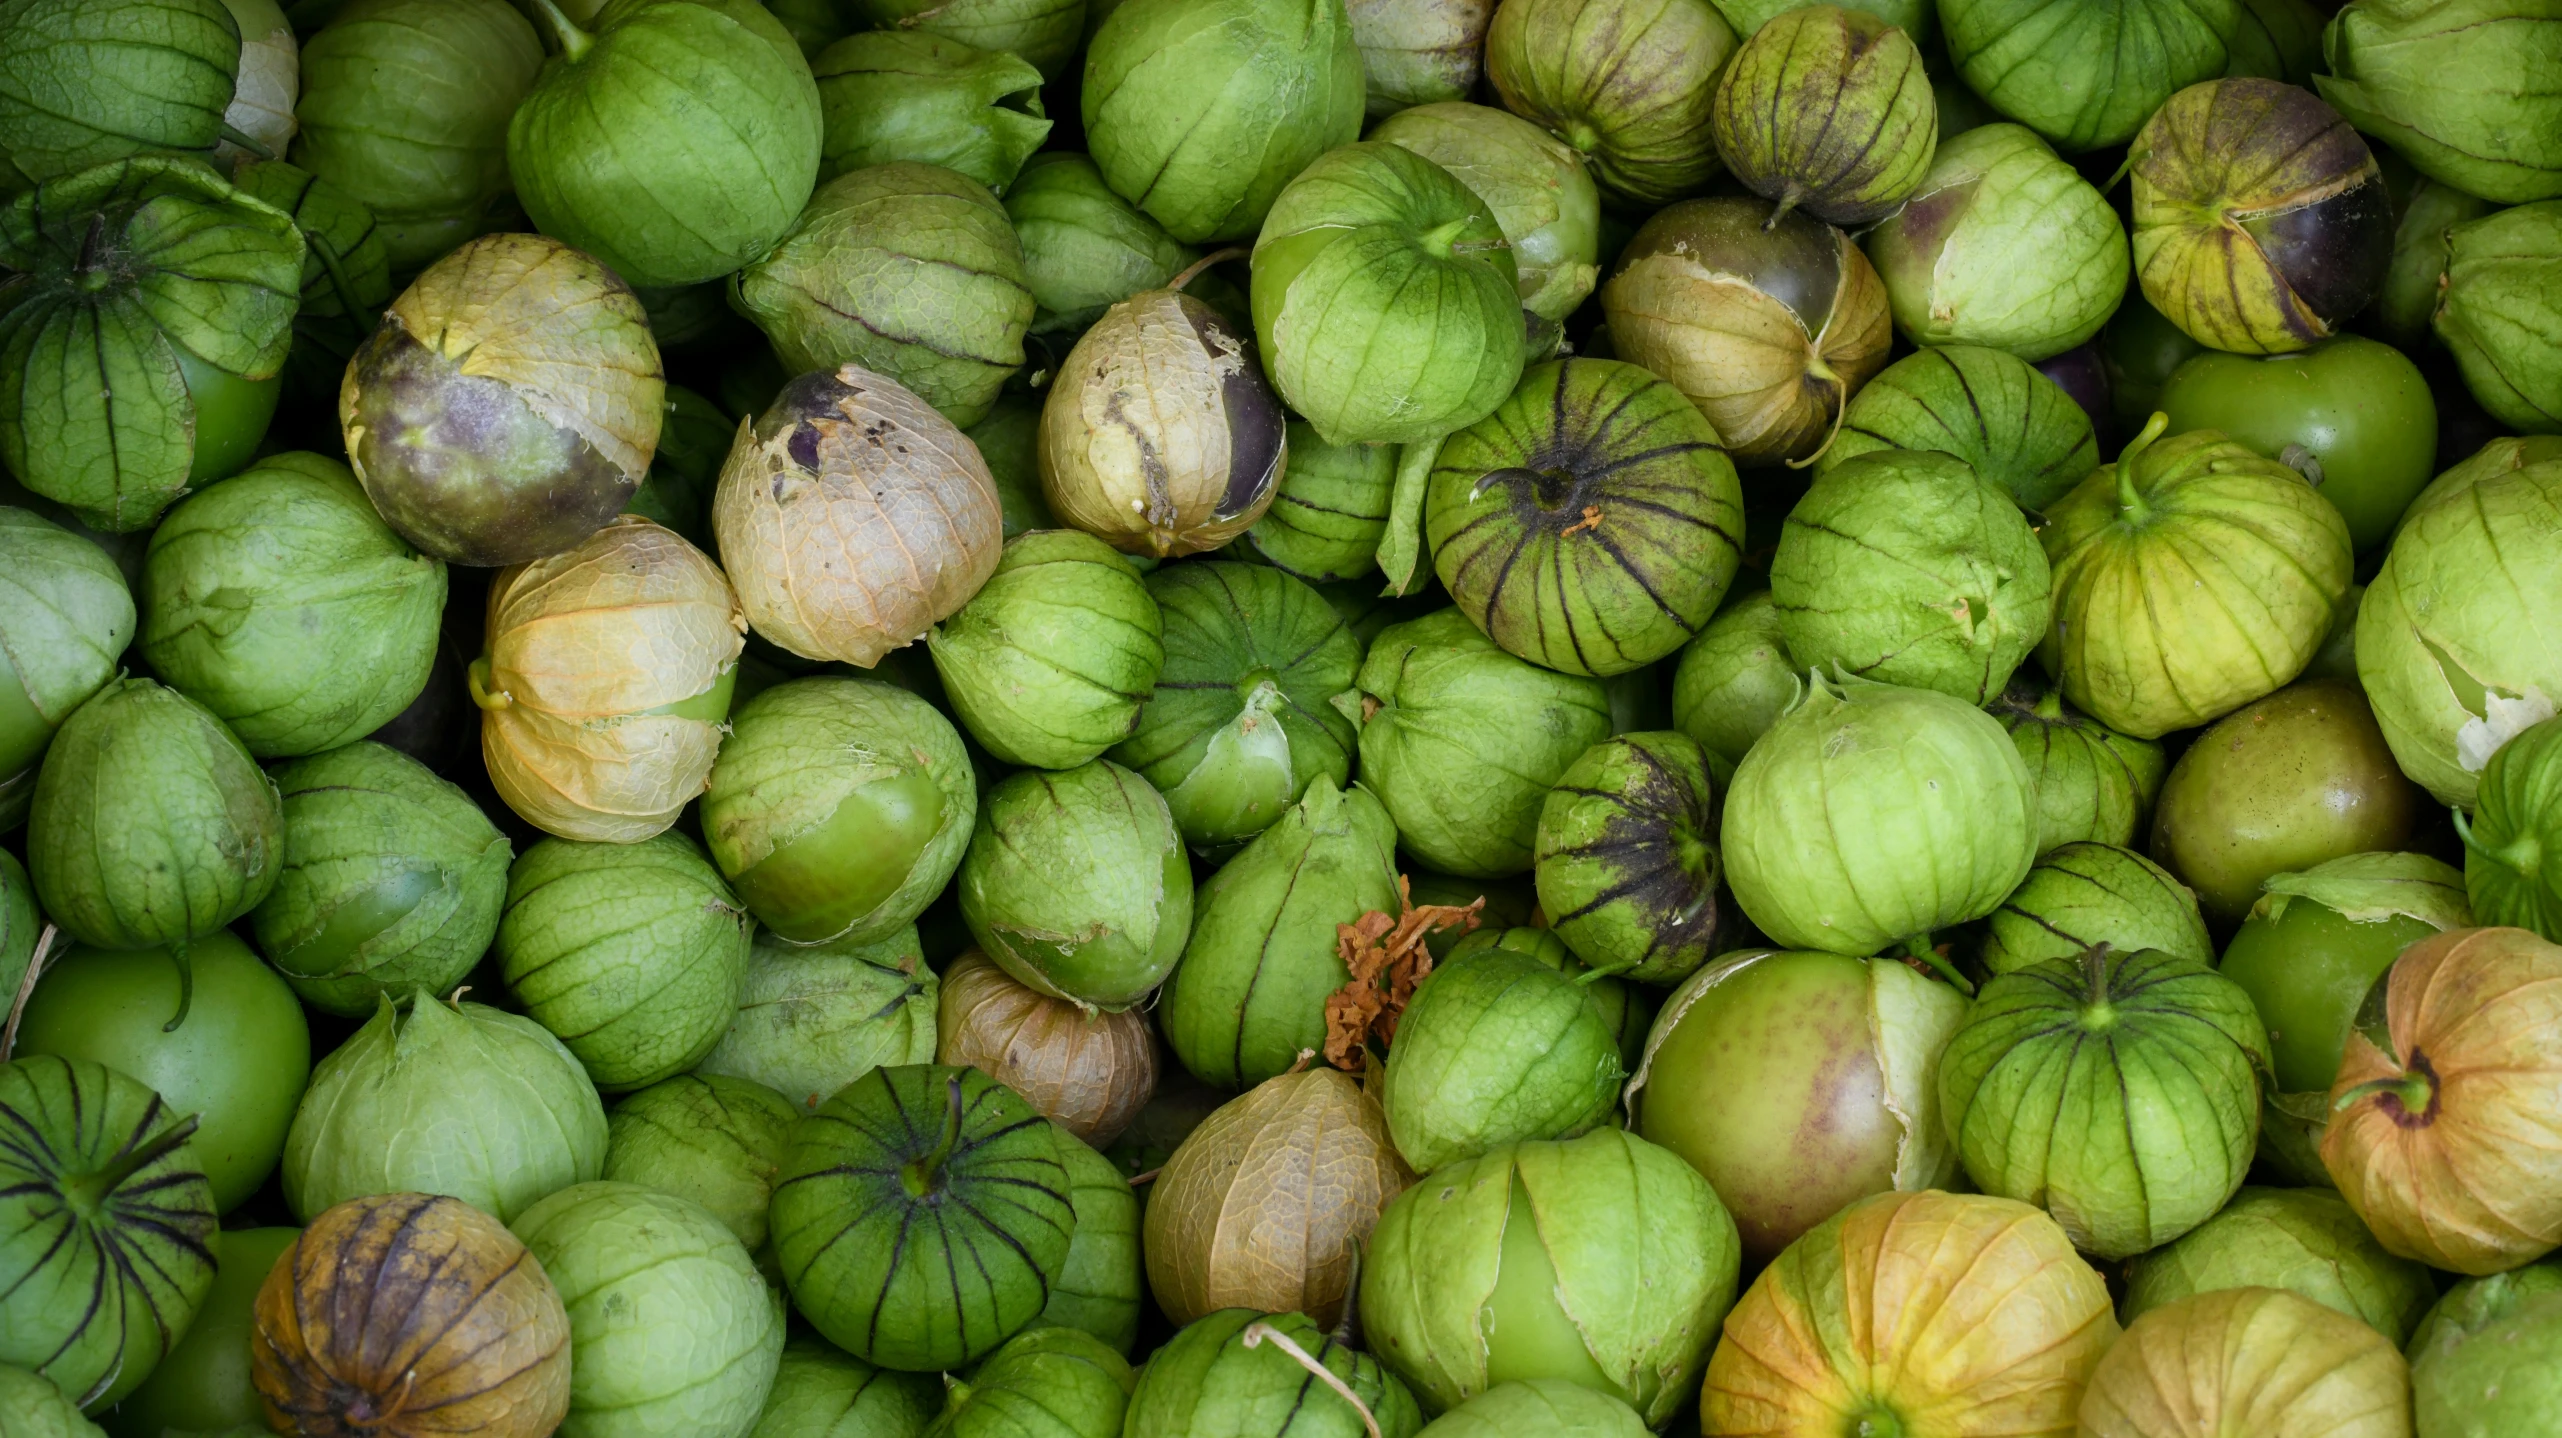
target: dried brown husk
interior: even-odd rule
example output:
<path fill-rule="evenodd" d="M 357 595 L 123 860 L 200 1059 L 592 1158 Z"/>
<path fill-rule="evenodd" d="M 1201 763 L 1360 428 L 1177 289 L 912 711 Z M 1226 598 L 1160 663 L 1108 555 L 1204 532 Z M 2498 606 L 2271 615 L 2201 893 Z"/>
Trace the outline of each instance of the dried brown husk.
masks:
<path fill-rule="evenodd" d="M 272 1428 L 312 1438 L 426 1438 L 468 1433 L 481 1438 L 547 1438 L 568 1414 L 571 1367 L 569 1325 L 563 1302 L 539 1264 L 504 1225 L 455 1198 L 404 1193 L 353 1199 L 321 1213 L 267 1275 L 255 1301 L 251 1375 Z"/>
<path fill-rule="evenodd" d="M 1724 197 L 1680 202 L 1658 213 L 1637 231 L 1599 295 L 1618 357 L 1647 368 L 1679 388 L 1709 418 L 1738 464 L 1802 461 L 1821 451 L 1850 396 L 1884 365 L 1893 334 L 1884 284 L 1866 257 L 1846 234 L 1801 212 L 1774 216 L 1760 199 Z"/>
<path fill-rule="evenodd" d="M 979 1068 L 1094 1148 L 1107 1147 L 1124 1132 L 1155 1091 L 1159 1062 L 1154 1036 L 1143 1010 L 1090 1011 L 1071 1001 L 1046 996 L 1022 985 L 973 947 L 955 959 L 943 973 L 937 1017 L 939 1064 Z"/>
<path fill-rule="evenodd" d="M 759 635 L 799 656 L 871 666 L 961 607 L 992 575 L 1002 546 L 1002 509 L 995 481 L 974 444 L 936 410 L 894 380 L 852 364 L 792 379 L 762 416 L 743 426 L 722 472 L 712 507 L 716 543 L 749 621 Z"/>
<path fill-rule="evenodd" d="M 1114 306 L 1078 340 L 1052 384 L 1041 418 L 1038 453 L 1043 492 L 1055 516 L 1127 553 L 1169 558 L 1217 549 L 1252 527 L 1270 507 L 1286 462 L 1284 414 L 1245 338 L 1206 303 L 1170 288 L 1144 292 Z"/>
<path fill-rule="evenodd" d="M 2412 945 L 2396 959 L 2385 980 L 2386 1048 L 2364 1029 L 2352 1030 L 2332 1092 L 2333 1111 L 2321 1143 L 2321 1161 L 2342 1193 L 2386 1250 L 2436 1267 L 2477 1276 L 2514 1269 L 2562 1246 L 2562 1111 L 2551 1099 L 2562 1083 L 2562 948 L 2522 928 L 2449 929 Z"/>
<path fill-rule="evenodd" d="M 662 832 L 705 787 L 725 729 L 726 689 L 741 653 L 747 621 L 719 566 L 674 532 L 639 516 L 625 514 L 568 552 L 501 571 L 490 587 L 485 655 L 469 677 L 482 714 L 483 755 L 495 789 L 516 813 L 546 832 L 582 841 L 632 843 Z"/>
<path fill-rule="evenodd" d="M 1353 1076 L 1329 1068 L 1313 1067 L 1270 1079 L 1217 1110 L 1185 1139 L 1155 1180 L 1147 1204 L 1144 1249 L 1151 1290 L 1167 1316 L 1180 1326 L 1225 1307 L 1304 1313 L 1325 1328 L 1337 1323 L 1355 1271 L 1355 1258 L 1388 1202 L 1416 1180 L 1389 1137 L 1383 1112 Z"/>

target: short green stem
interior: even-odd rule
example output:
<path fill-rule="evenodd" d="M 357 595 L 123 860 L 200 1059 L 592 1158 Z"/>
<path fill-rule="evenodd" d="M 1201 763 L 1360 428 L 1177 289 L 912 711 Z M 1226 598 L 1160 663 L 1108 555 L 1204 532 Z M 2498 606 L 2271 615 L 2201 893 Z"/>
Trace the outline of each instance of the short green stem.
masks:
<path fill-rule="evenodd" d="M 2139 434 L 2123 448 L 2116 467 L 2116 480 L 2121 521 L 2140 524 L 2150 517 L 2150 507 L 2135 487 L 2133 472 L 2136 459 L 2166 432 L 2169 423 L 2167 414 L 2156 410 Z"/>
<path fill-rule="evenodd" d="M 190 1140 L 199 1128 L 199 1116 L 185 1115 L 134 1148 L 116 1157 L 108 1166 L 96 1172 L 67 1180 L 62 1191 L 75 1210 L 90 1215 L 111 1195 L 140 1172 Z"/>
<path fill-rule="evenodd" d="M 2396 1099 L 2405 1111 L 2414 1115 L 2425 1114 L 2435 1094 L 2435 1083 L 2425 1075 L 2407 1074 L 2400 1077 L 2378 1079 L 2357 1085 L 2342 1094 L 2332 1105 L 2334 1112 L 2344 1112 L 2368 1098 L 2390 1097 Z"/>
<path fill-rule="evenodd" d="M 543 37 L 549 49 L 573 65 L 582 60 L 594 43 L 594 37 L 570 20 L 552 0 L 518 0 L 519 5 Z"/>
<path fill-rule="evenodd" d="M 1904 944 L 1906 954 L 1939 975 L 1964 994 L 1971 997 L 1977 992 L 1976 985 L 1966 978 L 1924 935 L 1907 939 Z"/>
<path fill-rule="evenodd" d="M 961 1076 L 955 1073 L 948 1083 L 949 1101 L 943 1134 L 937 1146 L 928 1153 L 903 1165 L 900 1171 L 902 1185 L 912 1197 L 923 1198 L 940 1191 L 944 1182 L 944 1169 L 957 1145 L 962 1126 L 964 1107 Z"/>

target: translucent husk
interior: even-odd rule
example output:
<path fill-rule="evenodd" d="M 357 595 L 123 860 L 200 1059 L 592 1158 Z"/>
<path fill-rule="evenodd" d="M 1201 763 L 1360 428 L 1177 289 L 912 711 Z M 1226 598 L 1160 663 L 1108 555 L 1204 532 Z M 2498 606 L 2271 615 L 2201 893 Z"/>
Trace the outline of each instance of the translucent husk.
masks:
<path fill-rule="evenodd" d="M 2333 1112 L 2321 1146 L 2322 1164 L 2386 1249 L 2451 1271 L 2479 1275 L 2513 1268 L 2562 1246 L 2562 1120 L 2547 1099 L 2562 1074 L 2562 948 L 2519 929 L 2456 929 L 2430 937 L 2404 951 L 2385 980 L 2384 1045 L 2363 1028 L 2351 1034 L 2333 1090 Z"/>
<path fill-rule="evenodd" d="M 1102 1147 L 1118 1137 L 1154 1093 L 1158 1067 L 1156 1045 L 1145 1014 L 1136 1010 L 1105 1012 L 1041 994 L 1015 980 L 974 948 L 961 955 L 944 970 L 937 1017 L 937 1063 L 978 1068 L 1010 1088 L 1086 1144 Z"/>
<path fill-rule="evenodd" d="M 1179 1147 L 1154 1182 L 1148 1199 L 1144 1248 L 1152 1291 L 1171 1319 L 1184 1324 L 1223 1308 L 1246 1307 L 1268 1312 L 1304 1312 L 1327 1326 L 1339 1316 L 1354 1277 L 1356 1256 L 1388 1202 L 1416 1180 L 1392 1144 L 1381 1109 L 1352 1076 L 1319 1065 L 1269 1080 L 1210 1115 Z"/>
<path fill-rule="evenodd" d="M 472 696 L 483 711 L 482 750 L 494 786 L 513 810 L 547 832 L 576 840 L 631 843 L 664 831 L 704 788 L 726 728 L 727 694 L 744 641 L 746 618 L 719 567 L 675 533 L 639 516 L 623 515 L 568 552 L 502 572 L 491 585 L 486 654 L 470 668 Z"/>
<path fill-rule="evenodd" d="M 2094 1438 L 2207 1438 L 2224 1434 L 2248 1434 L 2255 1438 L 2408 1438 L 2408 1367 L 2390 1343 L 2363 1322 L 2281 1289 L 2246 1287 L 2203 1293 L 2151 1312 L 2133 1322 L 2095 1369 L 2078 1411 L 2081 1434 Z"/>

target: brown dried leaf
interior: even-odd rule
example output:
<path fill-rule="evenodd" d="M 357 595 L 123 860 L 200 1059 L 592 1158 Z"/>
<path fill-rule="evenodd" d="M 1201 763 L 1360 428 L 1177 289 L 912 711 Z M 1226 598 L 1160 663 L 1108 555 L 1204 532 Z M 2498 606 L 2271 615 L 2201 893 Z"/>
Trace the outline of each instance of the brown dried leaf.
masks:
<path fill-rule="evenodd" d="M 1477 928 L 1484 901 L 1482 895 L 1465 906 L 1412 904 L 1407 877 L 1399 875 L 1400 915 L 1373 910 L 1351 924 L 1338 924 L 1338 952 L 1351 976 L 1348 982 L 1328 998 L 1325 1055 L 1331 1065 L 1351 1072 L 1361 1069 L 1373 1039 L 1383 1047 L 1392 1042 L 1401 1013 L 1434 964 L 1425 940 L 1434 933 L 1453 928 L 1464 934 Z"/>

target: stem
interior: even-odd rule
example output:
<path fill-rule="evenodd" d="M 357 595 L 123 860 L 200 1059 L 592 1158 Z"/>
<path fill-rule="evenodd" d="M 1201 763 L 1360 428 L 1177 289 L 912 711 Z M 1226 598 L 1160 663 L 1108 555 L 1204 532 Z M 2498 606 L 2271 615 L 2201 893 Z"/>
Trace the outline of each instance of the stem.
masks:
<path fill-rule="evenodd" d="M 0 1063 L 7 1063 L 12 1056 L 24 1009 L 49 958 L 49 951 L 58 932 L 56 926 L 48 923 L 38 936 L 8 1012 L 4 1029 L 0 1029 Z"/>
<path fill-rule="evenodd" d="M 1166 288 L 1180 292 L 1196 277 L 1209 268 L 1219 263 L 1246 258 L 1250 252 L 1243 246 L 1229 246 L 1206 255 L 1185 268 L 1169 281 Z"/>
<path fill-rule="evenodd" d="M 1801 459 L 1791 459 L 1785 462 L 1790 469 L 1804 469 L 1817 463 L 1837 439 L 1845 417 L 1847 405 L 1847 389 L 1840 377 L 1819 359 L 1809 362 L 1809 377 L 1831 384 L 1834 391 L 1833 413 L 1830 426 L 1822 444 L 1817 449 Z"/>
<path fill-rule="evenodd" d="M 2367 1098 L 2389 1096 L 2398 1100 L 2405 1111 L 2415 1116 L 2424 1115 L 2435 1094 L 2435 1083 L 2427 1075 L 2407 1074 L 2401 1077 L 2377 1079 L 2352 1087 L 2333 1102 L 2333 1112 L 2345 1112 Z"/>
<path fill-rule="evenodd" d="M 198 1131 L 200 1120 L 198 1115 L 190 1114 L 182 1117 L 135 1148 L 128 1150 L 107 1168 L 78 1181 L 85 1188 L 93 1188 L 102 1197 L 120 1188 L 135 1175 L 190 1140 Z"/>
<path fill-rule="evenodd" d="M 334 247 L 321 237 L 305 232 L 307 247 L 322 269 L 338 299 L 344 317 L 352 322 L 358 320 L 363 308 L 357 301 L 343 267 L 343 260 Z"/>
<path fill-rule="evenodd" d="M 94 273 L 100 266 L 104 247 L 105 215 L 100 213 L 93 215 L 84 236 L 75 267 L 76 272 L 83 275 Z"/>
<path fill-rule="evenodd" d="M 1803 198 L 1800 187 L 1791 180 L 1784 185 L 1782 194 L 1775 204 L 1770 215 L 1761 227 L 1765 234 L 1774 231 L 1784 218 Z"/>
<path fill-rule="evenodd" d="M 1243 1329 L 1243 1346 L 1252 1349 L 1268 1341 L 1278 1347 L 1314 1377 L 1327 1385 L 1359 1413 L 1370 1438 L 1383 1438 L 1382 1432 L 1370 1409 L 1358 1396 L 1345 1380 L 1308 1353 L 1285 1333 L 1267 1321 L 1257 1320 Z"/>
<path fill-rule="evenodd" d="M 2063 700 L 2060 683 L 2054 683 L 2046 687 L 2036 704 L 2033 711 L 2037 717 L 2050 721 L 2062 720 Z"/>
<path fill-rule="evenodd" d="M 466 669 L 467 690 L 476 706 L 489 711 L 503 710 L 512 706 L 512 696 L 505 690 L 490 689 L 490 664 L 487 655 L 473 661 Z"/>
<path fill-rule="evenodd" d="M 1350 1269 L 1341 1316 L 1331 1336 L 1335 1343 L 1348 1348 L 1354 1345 L 1358 1337 L 1357 1308 L 1361 1274 L 1367 1243 L 1356 1237 L 1353 1244 Z"/>
<path fill-rule="evenodd" d="M 912 1196 L 922 1198 L 942 1188 L 944 1164 L 948 1163 L 960 1135 L 964 1109 L 961 1077 L 956 1072 L 948 1082 L 949 1101 L 943 1135 L 935 1148 L 927 1154 L 904 1165 L 901 1170 L 902 1184 Z"/>
<path fill-rule="evenodd" d="M 193 985 L 192 964 L 186 940 L 181 940 L 169 945 L 169 952 L 179 978 L 180 992 L 177 1010 L 163 1028 L 163 1033 L 173 1033 L 181 1027 L 191 1010 Z"/>
<path fill-rule="evenodd" d="M 274 152 L 260 141 L 226 123 L 219 126 L 218 135 L 220 139 L 246 152 L 259 161 L 270 161 L 277 158 Z"/>
<path fill-rule="evenodd" d="M 2169 421 L 2166 413 L 2155 411 L 2140 433 L 2123 448 L 2116 469 L 2116 480 L 2122 521 L 2141 523 L 2150 516 L 2149 505 L 2136 490 L 2132 477 L 2134 460 L 2167 430 Z"/>
<path fill-rule="evenodd" d="M 1927 942 L 1927 936 L 1917 936 L 1904 941 L 1906 954 L 1943 978 L 1965 995 L 1971 997 L 1977 992 L 1976 985 L 1964 977 L 1948 958 Z"/>
<path fill-rule="evenodd" d="M 548 49 L 573 65 L 582 60 L 594 43 L 594 37 L 568 19 L 552 0 L 518 0 L 518 4 L 544 39 Z"/>

